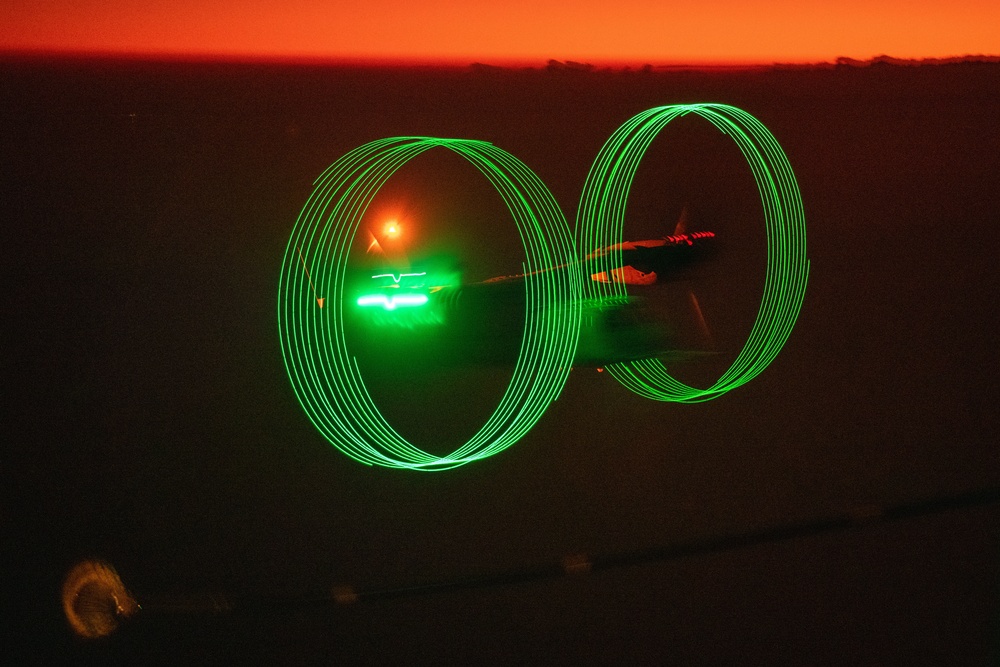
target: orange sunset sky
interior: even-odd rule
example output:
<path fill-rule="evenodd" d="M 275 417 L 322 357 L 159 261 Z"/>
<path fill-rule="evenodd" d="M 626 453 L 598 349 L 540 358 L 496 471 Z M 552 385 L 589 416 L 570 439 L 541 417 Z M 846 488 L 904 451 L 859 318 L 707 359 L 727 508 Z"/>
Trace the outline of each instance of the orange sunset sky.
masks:
<path fill-rule="evenodd" d="M 863 60 L 883 53 L 902 58 L 937 58 L 975 54 L 1000 55 L 1000 2 L 996 0 L 873 0 L 704 0 L 700 2 L 661 0 L 509 0 L 486 3 L 467 0 L 284 0 L 6 0 L 0 34 L 0 51 L 44 51 L 204 57 L 296 58 L 409 63 L 541 63 L 550 58 L 605 64 L 829 62 L 842 55 Z"/>

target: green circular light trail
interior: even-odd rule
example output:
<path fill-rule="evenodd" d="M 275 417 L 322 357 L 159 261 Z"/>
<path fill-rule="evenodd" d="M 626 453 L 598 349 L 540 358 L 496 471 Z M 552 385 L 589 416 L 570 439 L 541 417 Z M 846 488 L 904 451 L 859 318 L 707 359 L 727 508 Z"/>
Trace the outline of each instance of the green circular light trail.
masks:
<path fill-rule="evenodd" d="M 421 137 L 399 137 L 378 140 L 358 147 L 335 162 L 319 178 L 294 227 L 284 255 L 278 294 L 278 321 L 284 362 L 295 392 L 308 417 L 325 438 L 344 453 L 365 464 L 424 470 L 446 470 L 496 453 L 514 444 L 532 428 L 565 384 L 574 356 L 579 331 L 581 278 L 573 263 L 575 248 L 567 223 L 551 193 L 533 172 L 513 156 L 485 142 Z M 494 413 L 472 438 L 445 457 L 434 456 L 408 442 L 386 421 L 370 397 L 344 335 L 345 279 L 350 250 L 363 215 L 382 185 L 405 163 L 433 147 L 444 147 L 464 157 L 486 176 L 505 201 L 513 217 L 526 252 L 526 315 L 520 351 L 513 375 Z M 319 306 L 318 297 L 323 297 L 327 307 Z"/>
<path fill-rule="evenodd" d="M 614 250 L 584 260 L 584 276 L 606 271 L 608 276 L 622 263 L 621 244 L 626 204 L 638 164 L 659 132 L 674 118 L 693 113 L 704 118 L 737 143 L 752 171 L 760 193 L 765 216 L 768 243 L 766 272 L 762 301 L 747 342 L 733 363 L 713 386 L 700 390 L 673 379 L 659 360 L 651 359 L 608 365 L 609 373 L 631 390 L 650 399 L 691 403 L 713 399 L 753 379 L 776 357 L 792 331 L 803 301 L 810 266 L 806 257 L 805 221 L 799 189 L 785 154 L 771 133 L 753 116 L 735 107 L 718 104 L 692 104 L 658 107 L 640 113 L 621 126 L 603 146 L 588 175 L 578 211 L 576 235 L 579 252 L 586 258 L 590 249 L 610 247 Z M 628 298 L 623 282 L 585 281 L 585 296 L 601 301 L 619 301 Z"/>

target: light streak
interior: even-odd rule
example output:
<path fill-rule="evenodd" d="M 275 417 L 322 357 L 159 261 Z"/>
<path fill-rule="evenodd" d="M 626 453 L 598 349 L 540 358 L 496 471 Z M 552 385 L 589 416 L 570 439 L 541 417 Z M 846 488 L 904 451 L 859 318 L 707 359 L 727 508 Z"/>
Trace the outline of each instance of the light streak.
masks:
<path fill-rule="evenodd" d="M 295 394 L 317 430 L 340 451 L 365 464 L 421 470 L 445 470 L 498 453 L 517 442 L 534 426 L 564 387 L 575 353 L 580 324 L 581 273 L 567 267 L 574 258 L 575 248 L 567 222 L 552 194 L 533 172 L 513 156 L 487 142 L 423 137 L 399 137 L 378 140 L 359 147 L 337 160 L 318 179 L 291 233 L 283 262 L 278 295 L 278 324 L 284 362 Z M 518 229 L 526 254 L 525 272 L 526 310 L 520 352 L 512 377 L 495 411 L 476 434 L 445 457 L 434 456 L 407 441 L 387 422 L 371 398 L 345 338 L 343 305 L 349 252 L 365 211 L 381 187 L 401 166 L 428 149 L 442 147 L 463 156 L 485 176 L 504 199 Z M 304 255 L 333 307 L 322 310 L 302 307 L 303 296 L 311 287 L 296 268 L 295 249 Z"/>
<path fill-rule="evenodd" d="M 396 284 L 399 284 L 403 277 L 417 277 L 426 275 L 426 272 L 418 272 L 416 273 L 402 273 L 398 274 L 389 273 L 373 275 L 371 279 L 375 279 L 385 277 L 391 277 Z"/>
<path fill-rule="evenodd" d="M 285 253 L 279 285 L 278 322 L 284 362 L 294 390 L 309 419 L 328 441 L 345 454 L 365 464 L 421 470 L 446 470 L 498 453 L 523 438 L 562 391 L 575 355 L 584 303 L 625 303 L 628 297 L 624 280 L 584 280 L 584 276 L 612 275 L 622 264 L 624 210 L 638 165 L 653 139 L 674 118 L 692 113 L 703 117 L 736 142 L 749 164 L 761 194 L 768 240 L 764 295 L 748 340 L 730 368 L 710 388 L 696 389 L 673 379 L 659 360 L 651 359 L 603 366 L 623 385 L 649 399 L 692 403 L 713 399 L 755 378 L 775 358 L 790 335 L 803 302 L 809 267 L 806 253 L 804 212 L 795 177 L 780 145 L 756 117 L 721 103 L 662 106 L 642 112 L 622 125 L 604 145 L 589 172 L 578 208 L 575 246 L 559 206 L 541 180 L 517 158 L 486 142 L 422 137 L 385 138 L 360 146 L 337 160 L 319 178 L 294 227 Z M 502 196 L 520 233 L 527 257 L 523 270 L 526 294 L 525 322 L 519 356 L 510 382 L 494 413 L 471 439 L 444 457 L 434 456 L 408 442 L 389 425 L 372 400 L 344 337 L 343 307 L 348 255 L 363 215 L 380 188 L 403 164 L 435 146 L 456 152 L 481 171 Z M 305 268 L 308 255 L 320 283 L 336 307 L 324 310 L 302 307 L 303 297 L 315 289 L 307 269 L 305 282 L 295 265 L 293 247 Z M 387 296 L 381 294 L 360 296 L 358 306 L 381 306 L 387 310 L 417 304 L 418 294 Z M 690 243 L 700 235 L 674 234 L 659 243 Z M 373 275 L 392 278 L 397 285 L 407 274 Z M 583 248 L 605 249 L 585 256 Z"/>
<path fill-rule="evenodd" d="M 592 254 L 584 259 L 586 275 L 605 273 L 609 276 L 621 263 L 624 213 L 635 171 L 652 141 L 672 119 L 692 113 L 704 118 L 736 142 L 750 166 L 759 189 L 764 210 L 768 243 L 766 273 L 762 302 L 748 340 L 730 368 L 710 387 L 698 390 L 672 378 L 660 360 L 652 359 L 606 365 L 610 374 L 635 393 L 658 401 L 696 402 L 713 399 L 755 378 L 776 357 L 791 333 L 803 302 L 809 267 L 806 252 L 805 220 L 800 194 L 792 169 L 781 147 L 764 125 L 745 111 L 723 104 L 691 104 L 659 107 L 642 112 L 623 124 L 605 143 L 590 170 L 578 207 L 576 237 L 579 248 L 609 248 L 610 252 Z M 624 281 L 586 281 L 585 290 L 587 298 L 603 300 L 627 298 Z"/>
<path fill-rule="evenodd" d="M 388 297 L 383 294 L 376 294 L 372 295 L 365 295 L 358 298 L 356 302 L 358 306 L 364 307 L 381 305 L 386 310 L 394 310 L 398 307 L 412 307 L 425 305 L 428 301 L 427 295 L 423 294 L 399 294 Z"/>
<path fill-rule="evenodd" d="M 300 248 L 296 248 L 304 270 L 313 293 L 313 298 L 318 302 L 318 307 L 322 309 L 324 304 L 325 298 L 319 298 L 315 288 L 312 282 L 311 276 L 303 256 Z"/>

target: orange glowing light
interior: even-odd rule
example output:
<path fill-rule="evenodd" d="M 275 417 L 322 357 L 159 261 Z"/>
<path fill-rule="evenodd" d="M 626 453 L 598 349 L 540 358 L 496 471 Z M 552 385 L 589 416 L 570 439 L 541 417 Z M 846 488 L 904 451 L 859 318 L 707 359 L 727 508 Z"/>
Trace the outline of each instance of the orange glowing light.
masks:
<path fill-rule="evenodd" d="M 385 235 L 389 238 L 397 238 L 401 233 L 401 228 L 399 224 L 396 220 L 390 220 L 385 224 L 384 231 Z"/>
<path fill-rule="evenodd" d="M 139 609 L 139 605 L 124 586 L 119 576 L 110 565 L 97 561 L 84 561 L 73 567 L 65 579 L 62 592 L 63 609 L 68 622 L 74 632 L 84 638 L 97 638 L 109 635 L 117 628 L 121 620 L 132 615 Z"/>

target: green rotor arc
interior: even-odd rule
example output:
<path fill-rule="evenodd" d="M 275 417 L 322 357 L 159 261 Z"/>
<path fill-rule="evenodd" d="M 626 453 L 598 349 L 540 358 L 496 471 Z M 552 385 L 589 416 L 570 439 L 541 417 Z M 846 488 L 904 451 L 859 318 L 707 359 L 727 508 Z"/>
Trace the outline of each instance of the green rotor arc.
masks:
<path fill-rule="evenodd" d="M 654 359 L 606 366 L 612 376 L 635 393 L 655 400 L 693 403 L 713 399 L 753 379 L 777 356 L 792 330 L 803 302 L 809 267 L 805 249 L 805 223 L 800 193 L 786 156 L 770 132 L 750 114 L 725 104 L 693 104 L 659 107 L 642 112 L 622 125 L 603 146 L 590 170 L 581 196 L 574 239 L 556 201 L 541 180 L 514 156 L 486 142 L 425 137 L 397 137 L 377 140 L 356 148 L 337 160 L 317 179 L 286 246 L 279 285 L 278 322 L 284 364 L 296 395 L 311 422 L 330 443 L 352 458 L 369 465 L 420 470 L 445 470 L 495 454 L 517 442 L 533 427 L 564 386 L 575 355 L 583 301 L 618 301 L 628 298 L 624 283 L 588 281 L 584 277 L 603 272 L 610 276 L 620 264 L 625 208 L 637 167 L 654 138 L 673 118 L 693 113 L 704 118 L 736 142 L 752 170 L 764 209 L 768 243 L 764 295 L 748 340 L 730 368 L 706 390 L 689 387 L 671 377 L 662 363 Z M 445 457 L 434 456 L 408 442 L 385 420 L 369 394 L 344 337 L 344 291 L 348 256 L 363 215 L 383 184 L 409 160 L 434 147 L 444 147 L 464 157 L 488 179 L 507 204 L 525 247 L 526 316 L 519 356 L 510 382 L 495 412 L 470 440 Z M 588 254 L 593 248 L 612 248 L 612 252 Z M 327 309 L 317 297 L 317 287 L 325 297 Z"/>
<path fill-rule="evenodd" d="M 692 113 L 704 118 L 736 142 L 753 172 L 764 210 L 767 235 L 767 261 L 763 298 L 748 340 L 731 366 L 710 388 L 693 388 L 671 377 L 662 362 L 654 358 L 606 366 L 610 374 L 635 393 L 654 400 L 691 403 L 714 399 L 756 377 L 777 355 L 788 338 L 801 309 L 810 267 L 806 255 L 805 219 L 799 189 L 787 157 L 769 130 L 750 114 L 733 106 L 706 103 L 657 107 L 638 114 L 622 125 L 605 143 L 590 169 L 577 211 L 576 241 L 583 260 L 584 275 L 611 271 L 622 263 L 621 248 L 626 204 L 638 165 L 655 137 L 672 119 Z M 624 282 L 585 281 L 585 295 L 588 299 L 617 301 L 628 298 Z M 613 248 L 610 252 L 587 258 L 589 248 Z"/>
<path fill-rule="evenodd" d="M 424 137 L 399 137 L 376 140 L 352 150 L 334 163 L 318 178 L 290 236 L 282 265 L 278 299 L 279 332 L 286 369 L 299 402 L 316 428 L 335 447 L 361 463 L 420 470 L 445 470 L 489 456 L 511 446 L 527 433 L 562 390 L 571 367 L 579 331 L 580 274 L 571 270 L 548 270 L 571 265 L 575 251 L 568 224 L 549 190 L 529 168 L 507 152 L 485 142 Z M 408 442 L 386 421 L 368 393 L 354 357 L 349 353 L 344 334 L 344 292 L 348 255 L 364 213 L 383 184 L 406 162 L 434 147 L 444 147 L 462 156 L 477 168 L 501 194 L 517 226 L 526 252 L 526 317 L 520 353 L 511 379 L 495 412 L 470 440 L 445 457 L 434 456 Z M 326 295 L 327 308 L 317 307 L 313 283 Z M 311 277 L 303 268 L 312 267 Z"/>

